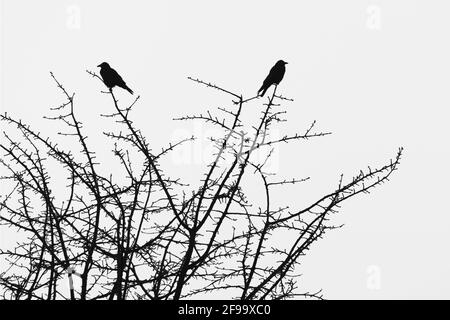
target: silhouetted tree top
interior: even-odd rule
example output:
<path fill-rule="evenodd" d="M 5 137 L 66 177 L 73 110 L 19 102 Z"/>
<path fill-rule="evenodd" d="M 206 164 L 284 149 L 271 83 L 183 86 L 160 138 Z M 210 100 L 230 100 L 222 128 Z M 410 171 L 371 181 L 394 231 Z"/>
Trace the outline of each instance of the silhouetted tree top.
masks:
<path fill-rule="evenodd" d="M 306 182 L 311 178 L 281 178 L 267 170 L 267 164 L 277 144 L 323 137 L 331 133 L 317 131 L 315 120 L 302 132 L 272 140 L 269 131 L 285 122 L 282 104 L 294 101 L 277 93 L 276 85 L 272 94 L 263 99 L 249 98 L 200 79 L 188 78 L 198 84 L 225 93 L 231 98 L 230 106 L 196 115 L 187 115 L 175 119 L 182 121 L 204 121 L 221 132 L 210 137 L 215 146 L 213 157 L 197 185 L 186 185 L 181 179 L 171 178 L 165 169 L 165 157 L 180 146 L 193 141 L 193 137 L 170 143 L 158 153 L 151 150 L 150 143 L 131 119 L 131 111 L 138 101 L 139 96 L 127 105 L 119 105 L 113 90 L 104 93 L 111 103 L 111 113 L 101 116 L 120 125 L 116 131 L 104 132 L 105 139 L 111 143 L 113 159 L 119 164 L 125 179 L 115 179 L 117 171 L 111 172 L 111 163 L 103 163 L 96 158 L 95 147 L 90 144 L 79 119 L 74 96 L 51 74 L 65 100 L 60 107 L 53 108 L 49 121 L 59 121 L 65 125 L 64 138 L 76 140 L 82 153 L 57 144 L 34 128 L 7 114 L 0 115 L 4 126 L 0 149 L 3 153 L 0 163 L 6 173 L 0 179 L 8 190 L 0 199 L 0 226 L 16 231 L 19 240 L 15 247 L 0 251 L 0 257 L 5 259 L 10 267 L 0 274 L 0 296 L 6 299 L 143 299 L 158 300 L 217 297 L 247 300 L 303 298 L 322 298 L 321 290 L 306 291 L 299 286 L 299 265 L 312 243 L 323 237 L 326 231 L 338 228 L 329 222 L 344 201 L 362 193 L 368 193 L 377 186 L 387 182 L 399 164 L 403 149 L 386 165 L 361 171 L 348 180 L 341 175 L 335 188 L 326 188 L 322 196 L 301 208 L 274 205 L 273 189 Z M 257 207 L 250 203 L 243 182 L 251 175 L 257 176 L 264 191 L 261 195 L 264 205 Z M 261 101 L 260 113 L 250 120 L 242 118 L 243 106 L 251 102 Z M 67 191 L 63 199 L 52 192 L 52 179 L 67 179 Z M 104 75 L 87 72 L 111 88 Z M 21 141 L 12 138 L 9 132 L 20 133 Z M 59 169 L 49 165 L 50 160 L 59 164 Z M 264 157 L 256 157 L 256 151 L 264 151 Z M 63 170 L 66 174 L 55 176 L 56 170 Z M 266 83 L 277 84 L 274 78 Z"/>

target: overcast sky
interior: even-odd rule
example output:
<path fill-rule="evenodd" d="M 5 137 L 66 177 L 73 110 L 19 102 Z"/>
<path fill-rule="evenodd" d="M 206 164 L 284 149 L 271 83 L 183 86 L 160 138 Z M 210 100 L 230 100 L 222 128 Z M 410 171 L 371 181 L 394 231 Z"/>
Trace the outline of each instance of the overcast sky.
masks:
<path fill-rule="evenodd" d="M 98 116 L 113 107 L 101 92 L 101 83 L 86 74 L 85 69 L 96 71 L 99 63 L 106 61 L 121 74 L 129 86 L 142 97 L 133 116 L 156 150 L 182 134 L 206 135 L 208 127 L 174 122 L 173 117 L 202 112 L 227 103 L 226 97 L 196 85 L 185 78 L 191 76 L 214 82 L 247 97 L 253 96 L 272 65 L 280 58 L 288 62 L 286 75 L 279 88 L 282 94 L 296 100 L 287 104 L 288 122 L 280 130 L 280 134 L 303 132 L 313 120 L 317 120 L 318 129 L 334 132 L 331 136 L 279 148 L 275 168 L 281 176 L 311 177 L 309 184 L 280 194 L 282 200 L 295 207 L 297 199 L 328 192 L 336 186 L 341 173 L 350 178 L 368 165 L 382 165 L 394 156 L 400 146 L 406 147 L 402 163 L 390 182 L 344 204 L 335 221 L 346 225 L 340 230 L 331 232 L 313 246 L 304 260 L 302 284 L 306 290 L 324 289 L 325 298 L 450 298 L 450 211 L 447 206 L 450 176 L 449 122 L 450 90 L 450 3 L 445 0 L 414 0 L 204 1 L 121 1 L 1 0 L 1 111 L 23 119 L 50 137 L 56 131 L 41 117 L 63 100 L 48 74 L 52 71 L 70 92 L 76 92 L 77 111 L 90 135 L 90 143 L 108 152 L 98 128 L 109 124 Z M 201 176 L 202 161 L 192 156 L 188 162 L 173 158 L 161 165 L 195 182 Z M 117 90 L 120 102 L 132 102 L 132 97 L 127 92 Z M 13 240 L 4 233 L 0 237 L 3 244 Z M 205 145 L 195 145 L 191 151 L 202 150 Z"/>

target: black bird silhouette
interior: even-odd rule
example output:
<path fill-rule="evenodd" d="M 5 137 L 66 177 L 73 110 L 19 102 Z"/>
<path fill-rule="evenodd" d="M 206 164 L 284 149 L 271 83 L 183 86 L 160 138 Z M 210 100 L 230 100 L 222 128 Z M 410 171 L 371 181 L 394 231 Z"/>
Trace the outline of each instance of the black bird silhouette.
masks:
<path fill-rule="evenodd" d="M 280 83 L 284 76 L 286 70 L 285 68 L 286 62 L 282 60 L 279 60 L 271 69 L 268 75 L 264 81 L 263 84 L 259 90 L 258 93 L 262 98 L 270 86 L 274 84 L 277 85 Z"/>
<path fill-rule="evenodd" d="M 122 88 L 133 94 L 133 91 L 127 86 L 125 82 L 119 74 L 112 68 L 111 68 L 109 64 L 105 62 L 104 62 L 97 66 L 101 68 L 100 73 L 101 76 L 105 84 L 110 90 L 115 86 L 121 87 Z"/>

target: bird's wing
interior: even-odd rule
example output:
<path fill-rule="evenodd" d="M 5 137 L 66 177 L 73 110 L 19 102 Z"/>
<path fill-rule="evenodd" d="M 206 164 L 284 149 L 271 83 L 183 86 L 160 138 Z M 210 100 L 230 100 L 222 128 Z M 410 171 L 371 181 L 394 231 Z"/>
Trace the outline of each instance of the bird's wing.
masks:
<path fill-rule="evenodd" d="M 263 83 L 264 83 L 265 86 L 271 86 L 269 85 L 273 84 L 273 80 L 275 75 L 276 75 L 276 72 L 275 67 L 272 67 L 269 73 Z"/>
<path fill-rule="evenodd" d="M 274 65 L 271 69 L 269 73 L 269 76 L 273 76 L 272 77 L 278 73 L 279 72 L 278 65 Z"/>
<path fill-rule="evenodd" d="M 271 78 L 271 83 L 276 84 L 277 84 L 283 79 L 285 70 L 284 65 L 275 65 L 271 70 L 269 75 Z"/>
<path fill-rule="evenodd" d="M 110 74 L 112 79 L 114 79 L 114 82 L 118 85 L 125 85 L 125 83 L 121 76 L 119 75 L 117 71 L 111 68 L 111 74 Z"/>

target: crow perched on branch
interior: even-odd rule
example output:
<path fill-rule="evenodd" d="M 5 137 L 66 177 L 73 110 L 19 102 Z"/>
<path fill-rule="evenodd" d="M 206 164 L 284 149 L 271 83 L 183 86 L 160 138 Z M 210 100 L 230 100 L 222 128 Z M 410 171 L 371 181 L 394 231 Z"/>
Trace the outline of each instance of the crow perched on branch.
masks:
<path fill-rule="evenodd" d="M 273 84 L 277 85 L 280 83 L 284 76 L 286 70 L 285 68 L 286 62 L 282 60 L 279 60 L 272 68 L 263 83 L 263 84 L 259 90 L 258 93 L 262 98 L 266 92 L 271 85 Z"/>
<path fill-rule="evenodd" d="M 115 70 L 111 68 L 109 64 L 105 62 L 104 62 L 97 66 L 101 68 L 100 73 L 101 76 L 105 84 L 110 90 L 115 86 L 121 87 L 122 88 L 133 94 L 133 92 L 126 84 L 122 78 Z"/>

